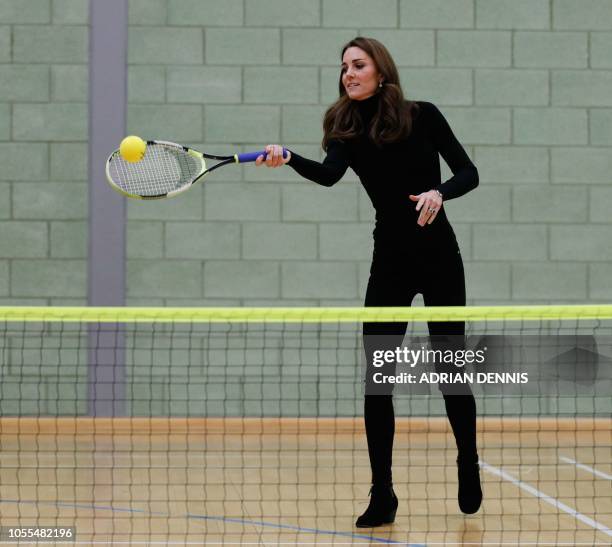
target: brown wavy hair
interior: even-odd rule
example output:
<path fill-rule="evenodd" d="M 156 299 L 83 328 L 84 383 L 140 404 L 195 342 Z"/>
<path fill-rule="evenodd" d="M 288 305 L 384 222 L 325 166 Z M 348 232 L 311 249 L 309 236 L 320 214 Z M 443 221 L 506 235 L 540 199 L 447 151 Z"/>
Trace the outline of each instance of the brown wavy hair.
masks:
<path fill-rule="evenodd" d="M 398 71 L 394 61 L 386 47 L 376 39 L 358 36 L 343 46 L 341 56 L 341 60 L 346 50 L 351 47 L 357 47 L 361 49 L 371 57 L 378 72 L 382 77 L 382 88 L 377 88 L 380 99 L 377 112 L 374 116 L 368 136 L 377 147 L 406 138 L 412 130 L 412 108 L 419 109 L 415 101 L 406 101 L 401 88 Z M 357 101 L 349 98 L 343 85 L 341 71 L 339 79 L 339 99 L 328 108 L 325 114 L 323 123 L 324 135 L 321 146 L 326 150 L 330 140 L 346 141 L 356 138 L 363 130 L 361 117 L 357 108 Z"/>

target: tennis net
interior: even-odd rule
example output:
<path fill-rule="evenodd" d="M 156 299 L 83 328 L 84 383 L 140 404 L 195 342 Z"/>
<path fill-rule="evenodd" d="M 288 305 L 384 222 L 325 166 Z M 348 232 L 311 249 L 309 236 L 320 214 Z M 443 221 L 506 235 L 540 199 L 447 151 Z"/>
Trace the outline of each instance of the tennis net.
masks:
<path fill-rule="evenodd" d="M 2 541 L 50 539 L 82 542 L 179 543 L 348 543 L 475 544 L 608 545 L 612 539 L 612 306 L 518 306 L 443 308 L 0 308 L 1 375 L 0 394 L 0 517 Z M 393 482 L 400 503 L 395 523 L 371 530 L 354 528 L 354 520 L 367 506 L 371 474 L 362 415 L 368 377 L 392 393 L 395 410 Z M 483 506 L 475 516 L 463 517 L 457 505 L 457 449 L 440 390 L 440 385 L 471 386 L 477 406 L 477 442 L 484 496 Z M 428 333 L 428 324 L 465 325 L 465 335 L 448 337 L 443 350 Z M 364 350 L 363 325 L 380 325 L 372 339 L 381 362 L 372 367 L 372 355 Z M 446 375 L 424 358 L 428 354 L 438 358 L 450 351 Z M 384 326 L 407 325 L 406 336 L 386 335 Z"/>

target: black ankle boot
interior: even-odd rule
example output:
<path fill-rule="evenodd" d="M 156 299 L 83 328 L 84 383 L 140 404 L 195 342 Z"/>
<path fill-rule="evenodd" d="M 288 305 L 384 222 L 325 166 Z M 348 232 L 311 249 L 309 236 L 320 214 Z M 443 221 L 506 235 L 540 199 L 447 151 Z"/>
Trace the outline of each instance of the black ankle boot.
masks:
<path fill-rule="evenodd" d="M 457 458 L 458 472 L 458 501 L 461 511 L 466 514 L 473 514 L 477 512 L 480 507 L 482 500 L 482 491 L 480 481 L 478 458 L 468 460 Z"/>
<path fill-rule="evenodd" d="M 385 485 L 373 485 L 370 491 L 370 502 L 367 509 L 357 520 L 355 526 L 365 528 L 375 527 L 394 522 L 398 504 L 398 500 L 390 483 Z"/>

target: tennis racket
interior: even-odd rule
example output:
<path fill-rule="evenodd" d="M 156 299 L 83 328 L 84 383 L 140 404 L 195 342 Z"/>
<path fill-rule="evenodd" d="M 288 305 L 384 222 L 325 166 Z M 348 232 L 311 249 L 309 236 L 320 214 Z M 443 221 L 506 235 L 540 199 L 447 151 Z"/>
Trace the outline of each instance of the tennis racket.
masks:
<path fill-rule="evenodd" d="M 111 187 L 126 197 L 138 199 L 159 199 L 173 197 L 187 190 L 211 171 L 228 164 L 254 162 L 259 155 L 267 156 L 266 150 L 225 156 L 208 154 L 171 142 L 153 140 L 148 142 L 143 159 L 137 162 L 128 162 L 122 158 L 118 150 L 114 151 L 109 157 L 106 163 L 106 176 Z M 207 167 L 205 159 L 221 160 L 214 165 Z M 287 150 L 283 148 L 283 157 L 287 158 Z"/>

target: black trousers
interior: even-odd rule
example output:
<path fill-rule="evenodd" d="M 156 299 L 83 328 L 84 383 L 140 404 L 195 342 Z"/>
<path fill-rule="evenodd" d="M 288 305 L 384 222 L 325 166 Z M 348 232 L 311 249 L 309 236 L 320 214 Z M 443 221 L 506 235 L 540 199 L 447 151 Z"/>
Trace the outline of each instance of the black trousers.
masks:
<path fill-rule="evenodd" d="M 365 302 L 365 307 L 410 306 L 416 294 L 422 294 L 425 306 L 465 306 L 466 300 L 465 281 L 463 263 L 459 249 L 453 245 L 442 249 L 418 251 L 410 250 L 385 256 L 375 252 L 370 273 Z M 392 482 L 392 453 L 395 424 L 392 394 L 374 395 L 365 393 L 364 417 L 373 484 L 387 484 Z M 444 387 L 439 386 L 444 398 L 446 411 L 454 435 L 460 458 L 477 462 L 476 435 L 476 410 L 475 401 L 469 385 L 464 383 L 459 394 L 447 392 Z M 371 358 L 373 349 L 388 349 L 392 346 L 401 346 L 407 327 L 407 322 L 388 323 L 363 323 L 363 338 L 367 361 L 366 376 L 371 378 L 372 366 Z M 429 335 L 438 342 L 448 336 L 454 345 L 457 339 L 463 339 L 465 332 L 465 322 L 428 322 Z M 383 344 L 387 348 L 381 348 L 381 339 Z"/>

